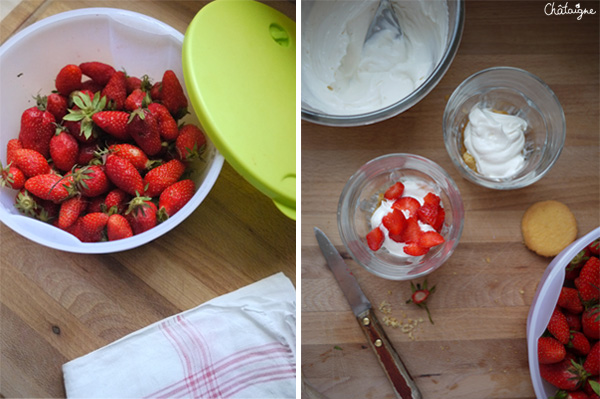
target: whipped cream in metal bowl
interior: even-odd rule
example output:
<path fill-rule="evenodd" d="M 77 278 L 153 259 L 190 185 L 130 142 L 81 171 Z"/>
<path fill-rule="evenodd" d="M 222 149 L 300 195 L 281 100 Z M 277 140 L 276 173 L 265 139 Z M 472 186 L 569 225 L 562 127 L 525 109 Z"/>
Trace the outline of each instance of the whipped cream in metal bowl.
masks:
<path fill-rule="evenodd" d="M 318 1 L 302 1 L 302 101 L 312 108 L 331 115 L 356 115 L 376 111 L 391 105 L 408 96 L 426 81 L 442 58 L 447 45 L 449 14 L 446 2 L 439 0 L 393 0 L 392 4 L 403 34 L 398 38 L 391 30 L 382 30 L 365 43 L 365 37 L 378 5 L 379 0 L 359 1 L 348 1 L 322 0 Z"/>

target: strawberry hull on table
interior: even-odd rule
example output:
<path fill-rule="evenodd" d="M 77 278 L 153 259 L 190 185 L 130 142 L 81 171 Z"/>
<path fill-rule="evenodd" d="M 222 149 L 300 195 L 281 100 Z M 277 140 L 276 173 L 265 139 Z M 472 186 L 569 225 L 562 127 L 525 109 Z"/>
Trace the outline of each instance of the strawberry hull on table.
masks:
<path fill-rule="evenodd" d="M 196 187 L 190 176 L 193 161 L 201 157 L 206 145 L 205 135 L 197 126 L 178 122 L 187 114 L 188 103 L 179 80 L 173 71 L 166 69 L 160 81 L 152 83 L 149 77 L 133 77 L 104 63 L 93 61 L 64 67 L 58 72 L 55 82 L 56 90 L 45 96 L 37 96 L 37 105 L 23 111 L 19 136 L 8 141 L 6 166 L 1 168 L 0 180 L 3 188 L 16 190 L 15 207 L 23 214 L 52 224 L 86 242 L 123 239 L 151 229 L 177 212 L 193 197 Z"/>
<path fill-rule="evenodd" d="M 544 333 L 538 340 L 538 357 L 541 377 L 559 390 L 553 398 L 558 399 L 570 398 L 575 399 L 600 399 L 600 384 L 598 383 L 600 371 L 600 306 L 599 302 L 600 290 L 600 265 L 599 252 L 600 240 L 595 240 L 577 255 L 566 267 L 565 279 L 554 310 Z"/>

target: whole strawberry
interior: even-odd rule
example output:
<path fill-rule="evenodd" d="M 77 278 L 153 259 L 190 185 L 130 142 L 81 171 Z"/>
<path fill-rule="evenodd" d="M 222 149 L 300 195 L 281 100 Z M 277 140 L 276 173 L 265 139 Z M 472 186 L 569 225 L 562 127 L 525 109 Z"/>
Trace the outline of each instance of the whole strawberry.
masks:
<path fill-rule="evenodd" d="M 104 166 L 96 165 L 90 165 L 76 169 L 72 174 L 75 187 L 80 194 L 87 197 L 96 197 L 105 193 L 108 192 L 111 187 L 110 181 L 106 173 Z"/>
<path fill-rule="evenodd" d="M 149 157 L 157 154 L 163 149 L 159 130 L 158 121 L 153 113 L 145 109 L 141 108 L 131 113 L 130 119 L 127 126 L 127 131 L 137 144 Z"/>
<path fill-rule="evenodd" d="M 7 142 L 6 151 L 6 163 L 7 165 L 14 164 L 15 159 L 14 158 L 15 151 L 23 148 L 21 141 L 17 138 L 13 139 L 11 139 Z"/>
<path fill-rule="evenodd" d="M 70 176 L 63 177 L 53 173 L 37 175 L 28 179 L 25 183 L 25 189 L 34 195 L 45 200 L 51 201 L 57 204 L 62 202 L 68 198 L 71 194 L 69 189 L 72 185 L 72 180 Z"/>
<path fill-rule="evenodd" d="M 122 214 L 127 209 L 128 203 L 132 197 L 122 190 L 117 188 L 110 191 L 106 196 L 103 202 L 105 209 L 104 211 L 113 214 Z"/>
<path fill-rule="evenodd" d="M 17 167 L 13 165 L 9 165 L 6 167 L 2 167 L 0 164 L 0 186 L 4 187 L 8 187 L 14 189 L 19 190 L 24 187 L 25 182 L 26 178 L 25 174 Z"/>
<path fill-rule="evenodd" d="M 567 287 L 562 287 L 559 296 L 557 304 L 561 308 L 570 312 L 574 314 L 580 314 L 583 310 L 583 304 L 582 304 L 577 290 L 573 288 Z"/>
<path fill-rule="evenodd" d="M 134 111 L 138 108 L 147 107 L 151 100 L 148 94 L 140 88 L 136 88 L 128 95 L 125 101 L 124 106 L 125 110 L 130 112 Z"/>
<path fill-rule="evenodd" d="M 557 340 L 563 344 L 568 344 L 570 337 L 570 332 L 568 324 L 566 318 L 562 312 L 556 307 L 553 312 L 547 327 L 548 330 Z"/>
<path fill-rule="evenodd" d="M 206 146 L 206 138 L 204 134 L 196 125 L 186 124 L 181 127 L 175 142 L 175 146 L 179 159 L 184 160 L 188 160 L 199 157 L 203 152 Z"/>
<path fill-rule="evenodd" d="M 549 398 L 550 399 L 590 399 L 588 395 L 584 392 L 580 390 L 574 391 L 572 391 L 558 390 L 555 395 Z"/>
<path fill-rule="evenodd" d="M 42 154 L 46 158 L 50 157 L 49 148 L 49 143 L 55 132 L 55 118 L 51 113 L 36 106 L 34 106 L 24 111 L 21 117 L 21 124 L 18 138 L 21 143 L 23 148 L 35 150 Z"/>
<path fill-rule="evenodd" d="M 52 93 L 47 96 L 37 96 L 37 103 L 39 108 L 44 109 L 49 112 L 54 116 L 56 122 L 59 123 L 62 119 L 67 113 L 68 103 L 66 97 L 57 93 Z"/>
<path fill-rule="evenodd" d="M 575 284 L 579 292 L 579 294 L 583 302 L 588 304 L 593 303 L 597 303 L 600 298 L 600 259 L 594 256 L 591 256 L 584 265 L 581 270 L 578 278 L 575 279 Z"/>
<path fill-rule="evenodd" d="M 55 167 L 63 172 L 68 172 L 75 166 L 79 153 L 79 146 L 78 142 L 71 134 L 64 131 L 58 131 L 51 139 L 49 148 L 51 157 Z"/>
<path fill-rule="evenodd" d="M 576 331 L 571 331 L 570 341 L 567 345 L 567 348 L 574 353 L 581 356 L 586 356 L 590 351 L 591 346 L 589 341 L 583 333 Z"/>
<path fill-rule="evenodd" d="M 65 230 L 72 226 L 80 216 L 80 215 L 84 213 L 87 207 L 87 201 L 83 197 L 79 196 L 74 197 L 70 198 L 61 203 L 58 216 L 57 226 L 62 229 Z"/>
<path fill-rule="evenodd" d="M 565 346 L 553 337 L 547 337 L 543 336 L 538 339 L 538 359 L 540 364 L 548 364 L 557 363 L 561 361 L 565 358 L 566 354 Z"/>
<path fill-rule="evenodd" d="M 594 305 L 585 310 L 582 314 L 581 319 L 582 326 L 582 330 L 586 337 L 591 340 L 596 340 L 600 339 L 600 305 Z"/>
<path fill-rule="evenodd" d="M 70 64 L 62 68 L 59 72 L 56 78 L 55 83 L 56 88 L 59 93 L 64 96 L 69 96 L 70 93 L 81 88 L 82 78 L 82 72 L 78 65 Z"/>
<path fill-rule="evenodd" d="M 127 96 L 126 78 L 125 73 L 121 71 L 118 71 L 113 74 L 108 82 L 102 91 L 102 96 L 105 96 L 107 99 L 107 105 L 109 109 L 116 110 L 123 110 L 124 106 Z"/>
<path fill-rule="evenodd" d="M 158 222 L 157 215 L 157 207 L 148 197 L 137 196 L 131 200 L 128 208 L 125 213 L 125 216 L 131 227 L 135 235 L 140 234 L 156 226 Z"/>
<path fill-rule="evenodd" d="M 166 107 L 161 104 L 157 103 L 152 103 L 148 105 L 148 110 L 154 114 L 157 120 L 160 135 L 163 140 L 168 141 L 174 140 L 178 137 L 179 133 L 179 129 L 177 123 Z"/>
<path fill-rule="evenodd" d="M 117 71 L 111 65 L 104 63 L 96 61 L 89 62 L 80 63 L 79 67 L 82 73 L 90 78 L 100 86 L 105 86 L 109 81 L 113 75 Z"/>
<path fill-rule="evenodd" d="M 26 177 L 32 177 L 37 175 L 50 173 L 51 169 L 46 159 L 42 154 L 35 150 L 22 148 L 15 150 L 12 156 L 14 165 L 20 169 L 24 173 Z"/>
<path fill-rule="evenodd" d="M 109 216 L 107 214 L 100 212 L 96 212 L 92 213 L 88 213 L 80 218 L 81 222 L 80 228 L 82 233 L 84 242 L 97 242 L 102 240 L 102 235 L 108 221 Z"/>
<path fill-rule="evenodd" d="M 158 196 L 168 187 L 178 181 L 185 171 L 186 167 L 182 162 L 176 159 L 170 161 L 150 170 L 143 178 L 145 189 L 145 195 L 152 197 Z"/>
<path fill-rule="evenodd" d="M 171 217 L 183 207 L 193 196 L 195 192 L 195 185 L 192 180 L 186 179 L 187 180 L 182 180 L 175 183 L 166 188 L 161 194 L 159 198 L 159 220 L 165 220 Z"/>
<path fill-rule="evenodd" d="M 127 193 L 133 196 L 144 193 L 144 186 L 142 177 L 136 168 L 126 159 L 112 154 L 107 157 L 106 164 L 106 174 L 112 183 Z"/>
<path fill-rule="evenodd" d="M 600 373 L 600 341 L 596 341 L 594 345 L 591 348 L 589 352 L 583 365 L 583 367 L 590 375 L 594 376 L 598 376 Z"/>
<path fill-rule="evenodd" d="M 181 118 L 187 114 L 187 109 L 188 103 L 182 87 L 179 80 L 173 70 L 166 70 L 163 75 L 160 91 L 160 99 L 162 103 L 169 111 L 173 117 L 177 120 Z"/>
<path fill-rule="evenodd" d="M 119 214 L 111 214 L 108 219 L 106 229 L 107 227 L 107 236 L 109 241 L 113 241 L 126 238 L 133 236 L 133 231 L 129 223 L 125 217 Z"/>
<path fill-rule="evenodd" d="M 150 161 L 144 152 L 138 147 L 134 145 L 127 143 L 120 143 L 118 144 L 114 144 L 108 147 L 108 152 L 130 161 L 138 171 L 142 172 L 151 167 L 155 162 Z"/>
<path fill-rule="evenodd" d="M 95 124 L 97 126 L 105 132 L 120 140 L 126 141 L 130 139 L 130 136 L 127 130 L 127 125 L 130 115 L 124 111 L 100 111 L 92 115 L 92 120 Z"/>
<path fill-rule="evenodd" d="M 588 375 L 583 368 L 581 364 L 577 363 L 574 355 L 568 353 L 563 360 L 557 363 L 549 364 L 539 364 L 541 378 L 560 389 L 569 390 L 575 390 L 581 387 Z"/>

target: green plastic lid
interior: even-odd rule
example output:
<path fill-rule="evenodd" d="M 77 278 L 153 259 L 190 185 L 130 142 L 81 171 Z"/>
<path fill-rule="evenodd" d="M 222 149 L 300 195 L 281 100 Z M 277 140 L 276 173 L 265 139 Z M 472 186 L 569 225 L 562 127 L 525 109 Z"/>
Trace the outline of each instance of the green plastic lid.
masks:
<path fill-rule="evenodd" d="M 205 132 L 234 169 L 264 194 L 271 198 L 279 209 L 290 218 L 296 220 L 296 43 L 295 22 L 278 11 L 264 4 L 250 0 L 216 0 L 201 9 L 193 19 L 186 32 L 183 44 L 183 70 L 186 87 L 193 107 Z"/>

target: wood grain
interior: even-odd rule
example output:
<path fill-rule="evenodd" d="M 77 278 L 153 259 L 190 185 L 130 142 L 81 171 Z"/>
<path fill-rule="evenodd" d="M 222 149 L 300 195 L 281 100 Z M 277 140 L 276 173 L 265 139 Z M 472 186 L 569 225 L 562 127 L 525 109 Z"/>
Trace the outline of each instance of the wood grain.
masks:
<path fill-rule="evenodd" d="M 425 399 L 534 398 L 527 361 L 526 319 L 538 283 L 550 259 L 539 257 L 524 247 L 520 230 L 520 220 L 527 207 L 539 200 L 554 199 L 566 203 L 576 216 L 580 237 L 600 225 L 599 20 L 598 3 L 581 1 L 581 7 L 593 8 L 598 13 L 581 19 L 544 15 L 545 1 L 470 1 L 466 2 L 466 21 L 461 45 L 452 65 L 437 87 L 421 102 L 406 112 L 389 120 L 365 127 L 343 128 L 324 127 L 303 121 L 301 125 L 302 189 L 301 254 L 302 372 L 307 382 L 330 398 L 394 398 L 389 382 L 368 345 L 343 295 L 329 270 L 314 238 L 313 226 L 321 227 L 341 252 L 381 320 L 387 315 L 378 308 L 385 301 L 392 307 L 389 315 L 405 323 L 417 320 L 412 339 L 402 328 L 384 327 L 389 338 L 415 379 Z M 459 186 L 466 212 L 464 228 L 459 246 L 443 267 L 429 275 L 428 282 L 438 287 L 428 302 L 435 324 L 430 324 L 424 311 L 405 302 L 411 294 L 409 282 L 387 281 L 370 274 L 352 260 L 338 237 L 336 214 L 339 196 L 348 178 L 364 163 L 375 157 L 392 152 L 414 153 L 435 161 L 447 171 Z M 536 74 L 552 88 L 564 108 L 567 130 L 565 146 L 556 164 L 544 178 L 530 187 L 506 192 L 481 188 L 462 179 L 452 164 L 443 144 L 442 117 L 446 101 L 458 84 L 473 73 L 485 68 L 500 65 L 519 67 Z"/>
<path fill-rule="evenodd" d="M 99 255 L 72 254 L 40 246 L 15 233 L 4 225 L 0 225 L 0 397 L 47 398 L 65 396 L 61 367 L 65 362 L 88 353 L 152 323 L 281 271 L 296 283 L 296 223 L 280 213 L 271 201 L 247 182 L 226 163 L 217 182 L 205 200 L 190 217 L 166 235 L 138 248 L 113 254 Z M 19 30 L 45 17 L 67 10 L 86 7 L 113 7 L 137 11 L 166 22 L 183 33 L 194 16 L 207 2 L 193 1 L 44 1 L 24 0 L 2 22 L 2 43 Z M 295 3 L 287 1 L 268 1 L 269 5 L 295 19 Z"/>

